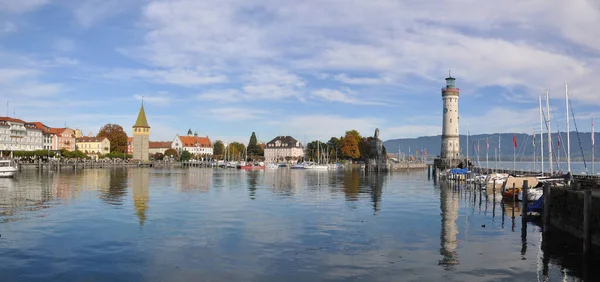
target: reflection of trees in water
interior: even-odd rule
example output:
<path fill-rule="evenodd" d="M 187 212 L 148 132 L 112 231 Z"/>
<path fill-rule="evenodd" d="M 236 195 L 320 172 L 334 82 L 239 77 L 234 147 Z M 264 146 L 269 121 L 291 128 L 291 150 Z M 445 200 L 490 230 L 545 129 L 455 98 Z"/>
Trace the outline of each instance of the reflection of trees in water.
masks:
<path fill-rule="evenodd" d="M 370 175 L 369 179 L 370 185 L 369 185 L 371 189 L 370 192 L 371 196 L 371 200 L 373 204 L 374 213 L 377 215 L 380 209 L 380 205 L 382 193 L 382 189 L 385 183 L 387 175 L 383 173 L 378 173 Z"/>
<path fill-rule="evenodd" d="M 127 178 L 127 169 L 111 169 L 108 178 L 108 190 L 102 190 L 101 199 L 108 204 L 115 205 L 122 205 L 124 198 L 127 192 L 128 179 Z M 104 181 L 100 177 L 97 181 Z"/>
<path fill-rule="evenodd" d="M 149 197 L 149 171 L 146 169 L 133 169 L 131 173 L 132 180 L 133 202 L 137 217 L 138 217 L 140 226 L 143 226 L 146 219 L 146 214 L 149 207 L 148 205 Z"/>
<path fill-rule="evenodd" d="M 346 201 L 354 201 L 358 200 L 359 191 L 360 187 L 360 176 L 359 172 L 351 171 L 346 173 L 343 176 L 342 182 L 344 187 L 344 191 L 346 199 Z"/>
<path fill-rule="evenodd" d="M 456 252 L 456 249 L 458 245 L 458 228 L 456 222 L 458 217 L 459 201 L 459 195 L 452 187 L 446 186 L 440 187 L 440 198 L 441 222 L 441 231 L 440 236 L 441 246 L 440 253 L 443 259 L 439 261 L 439 264 L 444 266 L 448 269 L 452 269 L 452 265 L 455 265 L 459 263 Z"/>
<path fill-rule="evenodd" d="M 247 171 L 248 190 L 250 199 L 254 200 L 256 197 L 256 191 L 258 183 L 259 173 L 262 173 L 259 171 Z"/>

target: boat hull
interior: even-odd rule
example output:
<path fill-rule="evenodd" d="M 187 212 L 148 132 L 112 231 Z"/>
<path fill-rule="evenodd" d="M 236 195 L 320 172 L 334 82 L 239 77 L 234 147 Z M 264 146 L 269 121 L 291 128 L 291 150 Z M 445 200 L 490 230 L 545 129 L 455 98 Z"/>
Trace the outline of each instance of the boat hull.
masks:
<path fill-rule="evenodd" d="M 18 169 L 12 169 L 8 170 L 0 170 L 0 178 L 8 178 L 12 177 L 16 174 L 17 170 Z"/>

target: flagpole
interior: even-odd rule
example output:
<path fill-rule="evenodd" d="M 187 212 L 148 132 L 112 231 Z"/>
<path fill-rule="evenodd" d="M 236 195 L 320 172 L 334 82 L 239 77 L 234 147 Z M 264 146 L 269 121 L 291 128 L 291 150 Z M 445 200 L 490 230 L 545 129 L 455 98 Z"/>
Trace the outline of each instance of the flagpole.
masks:
<path fill-rule="evenodd" d="M 486 170 L 489 174 L 489 157 L 488 159 L 489 151 L 489 145 L 487 137 L 486 139 Z"/>
<path fill-rule="evenodd" d="M 468 124 L 468 120 L 466 123 L 467 136 L 466 137 L 467 146 L 466 151 L 466 165 L 468 171 L 469 165 L 469 137 Z"/>
<path fill-rule="evenodd" d="M 568 86 L 565 82 L 565 88 L 566 108 L 566 120 L 567 140 L 567 164 L 568 172 L 571 172 L 571 163 L 570 142 L 570 130 L 569 109 L 569 105 L 568 90 Z"/>
<path fill-rule="evenodd" d="M 592 116 L 592 129 L 591 133 L 592 137 L 592 157 L 591 162 L 592 160 L 592 175 L 595 175 L 595 169 L 594 165 L 595 159 L 594 161 L 595 155 L 594 157 L 595 151 L 595 145 L 594 126 L 594 119 Z"/>
<path fill-rule="evenodd" d="M 513 174 L 516 174 L 516 133 L 514 133 L 513 143 Z"/>
<path fill-rule="evenodd" d="M 540 158 L 542 177 L 544 174 L 544 142 L 543 131 L 543 115 L 542 100 L 541 95 L 538 96 L 539 100 L 539 104 L 540 124 L 540 154 L 541 160 Z"/>
<path fill-rule="evenodd" d="M 537 163 L 536 152 L 535 143 L 536 133 L 534 128 L 533 137 L 533 143 L 534 159 L 534 171 L 535 173 L 537 166 L 536 168 Z"/>
<path fill-rule="evenodd" d="M 551 130 L 550 123 L 549 102 L 549 94 L 547 89 L 546 92 L 546 100 L 547 114 L 546 112 L 547 117 L 546 124 L 547 122 L 548 143 L 549 167 L 549 171 L 550 175 L 553 175 L 553 162 L 552 147 Z"/>

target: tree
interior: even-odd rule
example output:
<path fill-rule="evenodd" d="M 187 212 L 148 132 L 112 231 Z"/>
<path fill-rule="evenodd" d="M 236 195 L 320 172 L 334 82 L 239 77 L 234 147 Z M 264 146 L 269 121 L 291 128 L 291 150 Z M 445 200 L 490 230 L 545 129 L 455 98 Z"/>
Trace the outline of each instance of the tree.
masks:
<path fill-rule="evenodd" d="M 361 158 L 365 159 L 370 158 L 372 157 L 371 152 L 371 142 L 373 139 L 373 137 L 363 137 L 360 142 L 359 145 L 359 149 L 361 157 Z"/>
<path fill-rule="evenodd" d="M 247 149 L 247 155 L 251 157 L 249 158 L 253 158 L 255 156 L 260 156 L 260 153 L 261 149 L 258 145 L 258 142 L 254 131 L 252 134 L 249 141 Z"/>
<path fill-rule="evenodd" d="M 327 148 L 327 144 L 322 142 L 317 141 L 313 141 L 309 143 L 308 143 L 306 147 L 307 157 L 312 160 L 315 161 L 320 160 L 318 159 L 323 157 L 322 156 L 326 154 Z"/>
<path fill-rule="evenodd" d="M 347 158 L 355 159 L 360 158 L 360 154 L 359 145 L 358 141 L 352 133 L 347 131 L 342 143 L 341 150 L 342 155 Z"/>
<path fill-rule="evenodd" d="M 164 154 L 158 152 L 156 153 L 151 157 L 155 160 L 163 160 L 164 158 Z"/>
<path fill-rule="evenodd" d="M 342 141 L 343 137 L 338 138 L 336 137 L 332 137 L 327 143 L 329 146 L 330 151 L 330 155 L 332 159 L 342 155 L 341 153 Z"/>
<path fill-rule="evenodd" d="M 181 153 L 180 160 L 183 161 L 188 161 L 194 156 L 188 151 L 184 151 Z"/>
<path fill-rule="evenodd" d="M 231 142 L 227 147 L 227 151 L 226 153 L 229 157 L 229 159 L 240 159 L 244 157 L 244 152 L 246 148 L 247 147 L 243 144 L 238 142 Z"/>
<path fill-rule="evenodd" d="M 164 154 L 165 157 L 170 157 L 176 160 L 178 159 L 178 154 L 176 150 L 171 148 L 169 149 L 167 149 Z"/>
<path fill-rule="evenodd" d="M 126 153 L 127 147 L 128 139 L 127 135 L 121 126 L 116 124 L 107 124 L 101 128 L 96 137 L 106 137 L 110 142 L 110 152 Z"/>
<path fill-rule="evenodd" d="M 221 155 L 223 154 L 225 149 L 224 144 L 221 140 L 216 140 L 213 144 L 213 154 L 216 155 Z"/>

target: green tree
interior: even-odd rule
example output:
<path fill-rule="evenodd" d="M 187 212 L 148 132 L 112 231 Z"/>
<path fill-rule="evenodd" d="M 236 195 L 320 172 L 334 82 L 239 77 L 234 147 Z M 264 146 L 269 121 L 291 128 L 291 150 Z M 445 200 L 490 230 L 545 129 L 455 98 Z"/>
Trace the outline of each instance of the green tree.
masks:
<path fill-rule="evenodd" d="M 373 137 L 363 137 L 360 142 L 359 145 L 360 156 L 365 159 L 367 158 L 371 158 L 371 142 L 373 139 Z"/>
<path fill-rule="evenodd" d="M 312 141 L 306 145 L 306 151 L 308 159 L 315 161 L 320 160 L 318 159 L 327 153 L 325 153 L 327 149 L 327 144 L 322 142 L 316 141 Z"/>
<path fill-rule="evenodd" d="M 216 155 L 221 155 L 224 153 L 225 147 L 223 141 L 219 140 L 216 140 L 213 144 L 213 154 Z"/>
<path fill-rule="evenodd" d="M 116 124 L 107 124 L 101 128 L 96 137 L 106 137 L 110 142 L 110 152 L 126 153 L 127 147 L 128 139 L 127 135 L 121 126 Z"/>
<path fill-rule="evenodd" d="M 255 156 L 260 156 L 260 153 L 261 149 L 258 145 L 258 142 L 254 131 L 252 134 L 249 141 L 247 149 L 247 154 L 251 159 Z"/>
<path fill-rule="evenodd" d="M 151 157 L 155 160 L 163 160 L 164 158 L 164 154 L 158 152 L 156 153 Z"/>
<path fill-rule="evenodd" d="M 177 150 L 170 148 L 171 149 L 167 149 L 164 154 L 165 157 L 169 157 L 174 159 L 175 160 L 179 159 L 178 158 L 178 155 Z"/>
<path fill-rule="evenodd" d="M 337 138 L 338 137 L 333 137 L 326 143 L 329 145 L 330 153 L 330 157 L 332 160 L 337 157 L 339 156 L 343 156 L 341 154 L 342 141 L 343 137 Z"/>
<path fill-rule="evenodd" d="M 228 150 L 227 155 L 229 155 L 229 159 L 243 159 L 246 147 L 244 144 L 237 142 L 233 142 L 228 145 L 227 150 Z"/>
<path fill-rule="evenodd" d="M 188 161 L 194 156 L 188 151 L 184 151 L 181 153 L 180 160 L 183 161 Z"/>
<path fill-rule="evenodd" d="M 341 150 L 342 156 L 346 158 L 356 159 L 361 157 L 360 156 L 359 143 L 351 131 L 347 131 L 342 143 Z"/>

